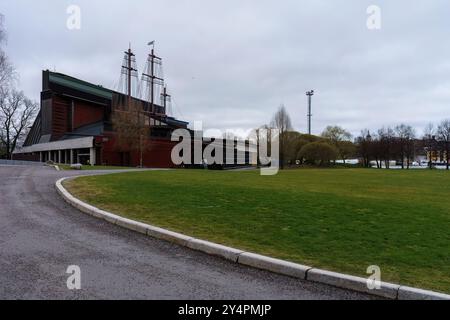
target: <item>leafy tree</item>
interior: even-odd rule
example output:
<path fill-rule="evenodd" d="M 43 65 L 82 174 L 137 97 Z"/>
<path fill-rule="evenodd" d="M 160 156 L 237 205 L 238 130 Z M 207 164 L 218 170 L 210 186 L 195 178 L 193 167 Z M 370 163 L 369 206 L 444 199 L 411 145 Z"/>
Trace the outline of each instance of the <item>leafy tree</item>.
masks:
<path fill-rule="evenodd" d="M 340 158 L 345 162 L 347 158 L 354 153 L 354 148 L 353 143 L 349 140 L 351 140 L 352 136 L 348 131 L 339 126 L 328 126 L 321 134 L 322 137 L 329 140 L 338 150 Z"/>
<path fill-rule="evenodd" d="M 300 140 L 301 139 L 305 141 L 312 142 L 323 141 L 323 139 L 317 136 L 313 135 L 305 134 L 301 134 L 300 136 Z"/>
<path fill-rule="evenodd" d="M 285 161 L 288 163 L 293 164 L 297 159 L 297 155 L 302 145 L 298 143 L 302 142 L 301 141 L 300 138 L 301 134 L 297 132 L 293 131 L 291 131 L 286 133 L 285 157 Z"/>
<path fill-rule="evenodd" d="M 338 151 L 336 147 L 326 142 L 319 141 L 315 142 L 309 143 L 302 147 L 299 153 L 298 157 L 305 159 L 308 163 L 317 164 L 317 163 L 321 166 L 331 161 L 335 160 L 338 154 Z"/>
<path fill-rule="evenodd" d="M 299 160 L 301 165 L 304 159 L 298 156 L 300 151 L 302 147 L 312 142 L 325 141 L 325 139 L 313 135 L 303 134 L 298 132 L 292 131 L 286 134 L 287 140 L 286 150 L 285 155 L 285 160 L 290 163 L 295 164 Z"/>
<path fill-rule="evenodd" d="M 322 132 L 321 136 L 327 139 L 328 139 L 334 143 L 342 141 L 347 141 L 351 140 L 352 136 L 348 131 L 339 126 L 327 126 L 325 130 Z"/>
<path fill-rule="evenodd" d="M 352 157 L 356 154 L 356 147 L 354 143 L 350 141 L 341 141 L 337 143 L 337 149 L 339 153 L 340 158 L 343 160 L 344 164 L 346 163 L 346 160 Z"/>

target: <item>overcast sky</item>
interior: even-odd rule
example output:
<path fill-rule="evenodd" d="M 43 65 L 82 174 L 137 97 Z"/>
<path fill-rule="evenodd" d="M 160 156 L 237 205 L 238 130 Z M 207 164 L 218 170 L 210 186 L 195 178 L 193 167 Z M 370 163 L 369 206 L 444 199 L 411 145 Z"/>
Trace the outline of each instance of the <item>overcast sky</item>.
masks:
<path fill-rule="evenodd" d="M 38 100 L 41 87 L 41 70 L 50 69 L 114 89 L 118 84 L 123 54 L 130 41 L 137 56 L 139 71 L 143 71 L 149 41 L 156 40 L 157 53 L 164 59 L 164 74 L 175 103 L 175 116 L 188 121 L 203 121 L 205 127 L 240 129 L 244 130 L 268 123 L 279 105 L 284 104 L 291 116 L 294 129 L 306 132 L 306 90 L 316 90 L 313 100 L 313 133 L 320 133 L 326 125 L 342 125 L 354 134 L 365 128 L 374 130 L 382 126 L 404 122 L 415 126 L 419 134 L 427 123 L 450 118 L 450 4 L 448 0 L 415 1 L 315 0 L 308 1 L 222 0 L 105 1 L 63 0 L 0 0 L 0 12 L 4 15 L 8 38 L 6 50 L 20 74 L 20 86 L 28 96 Z M 66 27 L 67 7 L 73 3 L 81 8 L 81 30 L 70 30 Z M 367 9 L 370 4 L 381 8 L 381 30 L 367 29 Z"/>

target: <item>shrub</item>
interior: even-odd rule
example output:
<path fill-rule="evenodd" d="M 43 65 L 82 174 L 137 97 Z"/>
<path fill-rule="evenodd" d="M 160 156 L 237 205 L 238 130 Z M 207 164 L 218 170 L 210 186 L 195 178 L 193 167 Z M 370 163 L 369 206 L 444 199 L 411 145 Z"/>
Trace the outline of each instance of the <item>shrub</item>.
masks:
<path fill-rule="evenodd" d="M 338 151 L 337 148 L 325 142 L 315 142 L 309 143 L 303 146 L 299 152 L 298 157 L 299 159 L 303 159 L 307 162 L 313 164 L 318 164 L 320 165 L 327 164 L 331 161 L 336 159 L 338 155 Z"/>

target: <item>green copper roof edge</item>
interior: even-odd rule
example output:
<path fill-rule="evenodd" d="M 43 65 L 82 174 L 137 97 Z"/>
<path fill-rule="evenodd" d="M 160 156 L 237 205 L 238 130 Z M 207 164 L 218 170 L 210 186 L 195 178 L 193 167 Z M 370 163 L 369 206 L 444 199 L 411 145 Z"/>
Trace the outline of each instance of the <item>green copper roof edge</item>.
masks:
<path fill-rule="evenodd" d="M 94 85 L 84 81 L 63 75 L 54 73 L 49 73 L 49 81 L 55 83 L 63 85 L 85 92 L 97 95 L 108 99 L 112 99 L 113 91 L 99 86 Z"/>

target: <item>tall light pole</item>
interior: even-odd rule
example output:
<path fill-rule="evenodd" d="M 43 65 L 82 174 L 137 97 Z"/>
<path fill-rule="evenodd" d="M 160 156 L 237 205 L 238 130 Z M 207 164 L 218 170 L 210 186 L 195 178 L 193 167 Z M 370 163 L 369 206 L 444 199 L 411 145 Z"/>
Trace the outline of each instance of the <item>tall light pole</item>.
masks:
<path fill-rule="evenodd" d="M 312 109 L 311 107 L 312 97 L 314 94 L 314 90 L 313 90 L 306 92 L 307 97 L 308 95 L 308 112 L 307 116 L 308 120 L 308 134 L 311 135 L 312 131 L 311 127 Z"/>

